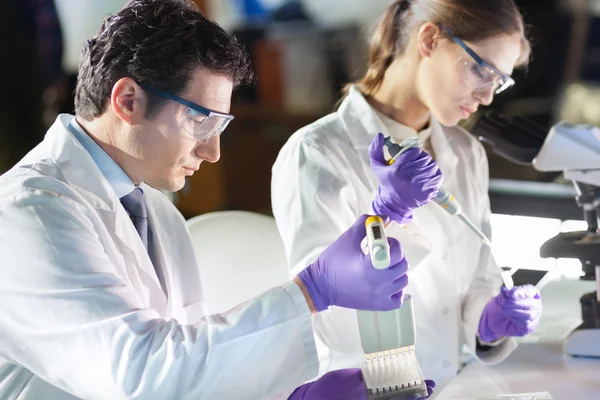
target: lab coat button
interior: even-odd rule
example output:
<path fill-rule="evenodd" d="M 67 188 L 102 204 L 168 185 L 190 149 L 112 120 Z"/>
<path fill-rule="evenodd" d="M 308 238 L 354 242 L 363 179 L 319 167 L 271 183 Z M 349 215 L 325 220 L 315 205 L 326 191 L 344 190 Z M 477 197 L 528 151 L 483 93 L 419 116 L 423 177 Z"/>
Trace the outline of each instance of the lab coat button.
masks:
<path fill-rule="evenodd" d="M 443 362 L 444 369 L 445 368 L 446 368 L 450 367 L 451 363 L 450 362 L 446 360 L 446 361 Z"/>
<path fill-rule="evenodd" d="M 442 311 L 443 315 L 447 315 L 449 314 L 449 310 L 448 308 L 444 308 Z"/>
<path fill-rule="evenodd" d="M 443 252 L 442 257 L 443 260 L 447 260 L 449 256 L 448 253 L 444 253 Z"/>

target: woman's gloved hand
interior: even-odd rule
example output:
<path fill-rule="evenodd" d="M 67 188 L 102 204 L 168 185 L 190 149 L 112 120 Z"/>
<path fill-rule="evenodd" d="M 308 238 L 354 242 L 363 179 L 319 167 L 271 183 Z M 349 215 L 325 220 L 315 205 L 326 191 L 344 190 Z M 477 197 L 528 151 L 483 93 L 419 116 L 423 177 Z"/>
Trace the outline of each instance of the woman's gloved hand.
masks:
<path fill-rule="evenodd" d="M 485 342 L 492 342 L 502 337 L 511 336 L 524 336 L 533 332 L 538 326 L 542 310 L 542 305 L 540 293 L 534 285 L 525 285 L 515 287 L 511 289 L 504 287 L 501 289 L 501 293 L 491 300 L 484 309 L 480 320 L 478 334 L 479 338 Z"/>
<path fill-rule="evenodd" d="M 398 223 L 408 223 L 412 218 L 412 210 L 421 207 L 433 199 L 437 194 L 442 182 L 442 174 L 437 163 L 426 152 L 419 148 L 413 148 L 408 150 L 399 157 L 394 164 L 388 165 L 384 157 L 383 149 L 384 145 L 384 134 L 378 133 L 369 147 L 370 163 L 379 183 L 378 193 L 372 203 L 372 208 L 375 214 L 386 215 Z"/>

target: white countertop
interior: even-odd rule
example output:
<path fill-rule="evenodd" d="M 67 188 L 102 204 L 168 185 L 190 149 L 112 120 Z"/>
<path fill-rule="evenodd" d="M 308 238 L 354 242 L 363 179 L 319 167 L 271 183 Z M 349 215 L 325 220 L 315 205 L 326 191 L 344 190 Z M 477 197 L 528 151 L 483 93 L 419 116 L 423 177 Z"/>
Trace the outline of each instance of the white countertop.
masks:
<path fill-rule="evenodd" d="M 562 353 L 562 340 L 581 322 L 579 298 L 582 294 L 596 290 L 594 282 L 563 280 L 549 283 L 542 291 L 543 315 L 538 330 L 532 335 L 522 340 L 520 346 L 503 362 L 495 366 L 485 366 L 476 362 L 471 362 L 449 383 L 436 393 L 435 400 L 450 400 L 456 397 L 479 397 L 521 393 L 548 392 L 556 399 L 565 400 L 600 400 L 600 359 L 573 358 Z"/>

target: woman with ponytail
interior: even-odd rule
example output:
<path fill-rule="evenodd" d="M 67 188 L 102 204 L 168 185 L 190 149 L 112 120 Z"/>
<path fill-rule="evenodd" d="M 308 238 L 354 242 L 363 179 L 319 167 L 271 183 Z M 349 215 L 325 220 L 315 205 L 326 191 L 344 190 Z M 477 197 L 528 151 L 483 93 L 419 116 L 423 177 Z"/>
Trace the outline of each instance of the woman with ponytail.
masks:
<path fill-rule="evenodd" d="M 443 385 L 458 372 L 463 344 L 473 357 L 484 363 L 493 364 L 501 361 L 517 347 L 514 337 L 530 334 L 537 325 L 541 312 L 540 294 L 531 286 L 503 288 L 500 272 L 488 248 L 469 230 L 431 201 L 442 181 L 462 205 L 464 213 L 486 233 L 490 234 L 490 210 L 488 194 L 488 163 L 482 144 L 456 124 L 515 83 L 510 76 L 515 68 L 527 64 L 530 51 L 521 14 L 513 0 L 398 0 L 391 3 L 372 36 L 368 69 L 362 79 L 347 86 L 337 111 L 296 132 L 282 149 L 273 168 L 272 187 L 273 211 L 286 249 L 291 276 L 295 276 L 309 264 L 362 214 L 375 213 L 389 217 L 403 231 L 400 241 L 410 267 L 408 293 L 412 294 L 417 328 L 417 358 L 426 376 Z M 333 307 L 314 318 L 314 327 L 320 350 L 321 372 L 360 366 L 364 360 L 355 311 Z M 383 141 L 386 136 L 398 143 L 407 137 L 421 138 L 424 147 L 407 151 L 392 166 L 387 166 L 383 157 Z M 429 251 L 422 255 L 423 246 Z"/>

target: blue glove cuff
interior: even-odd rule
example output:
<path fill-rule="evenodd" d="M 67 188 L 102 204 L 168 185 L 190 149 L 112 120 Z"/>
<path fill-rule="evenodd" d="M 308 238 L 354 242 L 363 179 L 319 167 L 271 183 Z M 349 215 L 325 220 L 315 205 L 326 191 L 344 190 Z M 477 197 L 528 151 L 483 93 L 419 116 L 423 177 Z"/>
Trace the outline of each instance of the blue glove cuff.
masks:
<path fill-rule="evenodd" d="M 304 284 L 314 304 L 316 310 L 320 312 L 328 308 L 330 304 L 325 297 L 318 288 L 315 282 L 312 269 L 314 264 L 312 264 L 300 272 L 298 276 Z"/>
<path fill-rule="evenodd" d="M 387 215 L 392 220 L 399 224 L 404 224 L 409 223 L 412 219 L 412 213 L 410 209 L 406 209 L 404 210 L 397 207 L 391 208 L 383 201 L 378 194 L 372 202 L 372 209 L 375 214 L 380 215 Z"/>
<path fill-rule="evenodd" d="M 494 342 L 504 336 L 503 334 L 495 332 L 493 328 L 493 325 L 490 320 L 490 313 L 492 312 L 491 308 L 496 307 L 500 308 L 496 304 L 499 300 L 497 295 L 496 297 L 490 300 L 484 309 L 480 318 L 480 320 L 477 335 L 482 342 L 486 343 L 490 343 Z"/>

